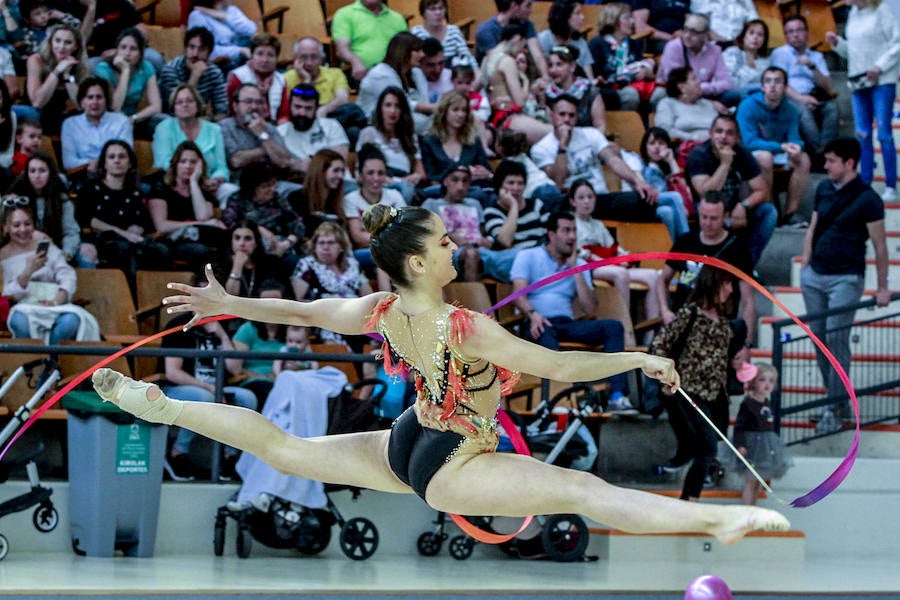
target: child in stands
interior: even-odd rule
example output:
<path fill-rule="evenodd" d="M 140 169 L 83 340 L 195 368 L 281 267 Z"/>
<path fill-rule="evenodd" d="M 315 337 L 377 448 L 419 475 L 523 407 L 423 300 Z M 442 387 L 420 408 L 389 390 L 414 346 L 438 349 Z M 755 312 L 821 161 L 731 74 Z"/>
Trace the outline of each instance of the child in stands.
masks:
<path fill-rule="evenodd" d="M 777 370 L 769 363 L 757 363 L 757 375 L 749 382 L 747 394 L 740 407 L 733 429 L 733 443 L 740 453 L 748 460 L 764 479 L 769 480 L 782 477 L 791 465 L 791 459 L 782 441 L 774 430 L 773 425 L 774 418 L 769 402 L 769 397 L 777 384 L 778 376 Z M 742 494 L 742 503 L 755 506 L 761 483 L 739 462 L 738 467 L 745 471 L 745 483 Z"/>
<path fill-rule="evenodd" d="M 15 140 L 17 150 L 13 156 L 11 167 L 12 173 L 16 176 L 20 175 L 25 169 L 26 163 L 30 157 L 41 150 L 43 130 L 40 122 L 30 119 L 20 119 L 18 123 Z"/>

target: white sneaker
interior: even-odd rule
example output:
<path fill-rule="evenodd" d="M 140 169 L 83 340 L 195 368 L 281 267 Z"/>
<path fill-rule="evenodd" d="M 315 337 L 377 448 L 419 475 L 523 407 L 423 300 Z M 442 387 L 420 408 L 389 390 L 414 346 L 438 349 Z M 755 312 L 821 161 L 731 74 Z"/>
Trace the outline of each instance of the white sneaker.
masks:
<path fill-rule="evenodd" d="M 881 195 L 883 202 L 897 202 L 897 194 L 895 188 L 886 188 Z"/>
<path fill-rule="evenodd" d="M 617 397 L 610 400 L 607 408 L 608 412 L 623 415 L 635 415 L 639 413 L 632 405 L 627 397 L 623 395 Z"/>

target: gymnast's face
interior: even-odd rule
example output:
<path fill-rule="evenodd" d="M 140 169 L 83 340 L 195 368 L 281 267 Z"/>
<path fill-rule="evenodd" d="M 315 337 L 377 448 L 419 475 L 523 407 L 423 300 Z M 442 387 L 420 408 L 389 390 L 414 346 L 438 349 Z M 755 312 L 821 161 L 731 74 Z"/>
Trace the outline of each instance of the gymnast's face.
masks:
<path fill-rule="evenodd" d="M 450 238 L 444 223 L 437 214 L 432 214 L 430 221 L 431 232 L 424 240 L 425 251 L 422 255 L 418 255 L 410 260 L 418 258 L 423 266 L 424 275 L 443 286 L 455 279 L 457 275 L 457 271 L 453 264 L 453 256 L 458 247 Z"/>

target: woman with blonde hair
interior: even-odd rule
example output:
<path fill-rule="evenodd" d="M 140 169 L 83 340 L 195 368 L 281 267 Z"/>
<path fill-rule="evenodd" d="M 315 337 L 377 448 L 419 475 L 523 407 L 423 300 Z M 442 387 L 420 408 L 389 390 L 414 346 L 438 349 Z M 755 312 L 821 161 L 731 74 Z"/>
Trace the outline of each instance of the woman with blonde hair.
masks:
<path fill-rule="evenodd" d="M 428 179 L 432 181 L 440 181 L 442 175 L 452 163 L 457 162 L 469 165 L 474 183 L 484 182 L 488 186 L 492 174 L 483 145 L 477 135 L 476 125 L 469 100 L 462 92 L 450 91 L 442 96 L 437 105 L 429 133 L 422 138 L 421 150 L 423 163 Z"/>
<path fill-rule="evenodd" d="M 80 28 L 67 24 L 59 24 L 51 27 L 46 38 L 41 44 L 37 53 L 30 55 L 26 62 L 26 91 L 31 105 L 40 111 L 44 135 L 59 135 L 63 119 L 67 116 L 67 105 L 70 100 L 73 106 L 78 107 L 77 95 L 78 85 L 90 72 L 84 42 Z"/>

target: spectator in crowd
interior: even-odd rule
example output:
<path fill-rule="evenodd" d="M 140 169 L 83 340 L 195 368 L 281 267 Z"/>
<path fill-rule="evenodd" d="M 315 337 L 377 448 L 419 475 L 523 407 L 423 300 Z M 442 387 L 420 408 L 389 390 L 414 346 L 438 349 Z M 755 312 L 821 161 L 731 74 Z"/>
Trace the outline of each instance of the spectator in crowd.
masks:
<path fill-rule="evenodd" d="M 730 214 L 732 231 L 745 231 L 753 265 L 757 263 L 776 226 L 778 217 L 776 208 L 770 203 L 770 190 L 752 153 L 739 142 L 740 137 L 736 120 L 732 115 L 719 115 L 712 123 L 709 132 L 709 139 L 694 148 L 688 158 L 686 171 L 692 186 L 700 198 L 710 191 L 721 191 L 726 199 L 726 209 Z"/>
<path fill-rule="evenodd" d="M 451 71 L 447 68 L 442 46 L 439 41 L 433 38 L 425 38 L 422 42 L 422 49 L 423 55 L 419 63 L 419 67 L 425 78 L 427 86 L 427 96 L 424 100 L 433 107 L 443 95 L 453 89 L 453 85 L 451 81 Z"/>
<path fill-rule="evenodd" d="M 690 2 L 686 0 L 636 0 L 633 5 L 636 34 L 640 36 L 649 35 L 649 44 L 646 50 L 652 54 L 661 54 L 665 43 L 682 36 L 685 18 L 689 11 Z"/>
<path fill-rule="evenodd" d="M 286 326 L 254 321 L 245 321 L 238 329 L 233 338 L 235 349 L 240 351 L 279 352 L 285 341 Z M 272 359 L 264 359 L 249 358 L 236 360 L 239 376 L 244 377 L 240 384 L 241 387 L 253 391 L 257 398 L 259 407 L 264 404 L 272 388 L 274 376 Z M 288 298 L 288 288 L 278 280 L 270 279 L 261 283 L 258 298 Z"/>
<path fill-rule="evenodd" d="M 579 102 L 577 109 L 577 126 L 593 126 L 602 132 L 606 130 L 606 108 L 604 96 L 589 78 L 576 76 L 577 59 L 580 51 L 578 48 L 569 46 L 554 46 L 548 54 L 548 70 L 551 81 L 545 90 L 546 103 L 551 104 L 560 96 L 564 94 L 576 98 Z M 611 102 L 610 109 L 622 108 L 618 95 L 614 93 L 609 95 Z M 638 102 L 635 102 L 625 110 L 634 110 L 638 108 Z"/>
<path fill-rule="evenodd" d="M 64 340 L 74 340 L 82 326 L 83 310 L 70 303 L 76 288 L 77 280 L 75 271 L 66 261 L 62 252 L 56 245 L 40 246 L 41 240 L 47 239 L 35 229 L 33 217 L 27 199 L 14 196 L 6 196 L 2 202 L 3 245 L 0 249 L 0 265 L 3 275 L 3 295 L 15 299 L 16 303 L 9 316 L 8 326 L 14 338 L 43 338 L 48 344 L 58 344 Z"/>
<path fill-rule="evenodd" d="M 204 27 L 197 26 L 187 30 L 184 39 L 184 54 L 173 59 L 164 65 L 159 73 L 159 85 L 163 101 L 168 103 L 168 112 L 172 112 L 175 108 L 168 100 L 180 85 L 185 84 L 197 89 L 200 99 L 198 106 L 203 114 L 207 113 L 207 107 L 211 106 L 212 119 L 218 121 L 226 117 L 229 111 L 225 79 L 220 67 L 211 61 L 211 55 L 215 42 L 212 33 Z"/>
<path fill-rule="evenodd" d="M 499 132 L 499 138 L 496 145 L 499 157 L 508 160 L 519 163 L 526 168 L 526 184 L 523 197 L 540 199 L 544 206 L 544 212 L 551 213 L 562 207 L 564 196 L 560 189 L 546 173 L 536 165 L 528 154 L 529 146 L 524 133 L 507 130 Z"/>
<path fill-rule="evenodd" d="M 667 470 L 676 470 L 690 462 L 680 496 L 683 500 L 698 501 L 711 466 L 715 464 L 718 434 L 703 417 L 707 417 L 723 435 L 727 433 L 729 400 L 726 392 L 727 368 L 741 365 L 746 352 L 742 350 L 734 354 L 734 333 L 728 317 L 734 303 L 735 289 L 733 276 L 719 269 L 704 267 L 699 271 L 688 305 L 681 307 L 654 340 L 652 347 L 654 353 L 673 359 L 682 378 L 682 388 L 687 391 L 695 406 L 689 406 L 682 397 L 672 396 L 665 401 L 669 422 L 679 445 L 674 456 L 663 468 Z"/>
<path fill-rule="evenodd" d="M 481 262 L 481 274 L 505 282 L 510 282 L 510 269 L 517 254 L 523 249 L 540 245 L 546 233 L 545 223 L 548 212 L 539 198 L 528 198 L 523 194 L 526 187 L 526 169 L 522 164 L 509 160 L 503 160 L 494 172 L 494 188 L 498 198 L 496 205 L 488 206 L 484 211 L 483 218 L 486 243 L 479 246 L 478 251 Z"/>
<path fill-rule="evenodd" d="M 291 153 L 290 171 L 307 174 L 312 156 L 322 149 L 331 149 L 337 152 L 346 160 L 349 150 L 349 139 L 338 121 L 330 118 L 319 116 L 319 96 L 315 87 L 310 83 L 302 83 L 291 89 L 289 108 L 290 121 L 280 125 L 276 128 L 283 138 L 287 149 Z"/>
<path fill-rule="evenodd" d="M 303 220 L 307 232 L 316 230 L 322 222 L 338 222 L 343 220 L 342 205 L 346 180 L 346 159 L 341 153 L 329 148 L 322 148 L 310 158 L 302 189 L 296 193 L 295 207 Z"/>
<path fill-rule="evenodd" d="M 723 53 L 723 59 L 728 70 L 735 83 L 735 91 L 741 94 L 741 99 L 746 97 L 751 91 L 759 89 L 763 71 L 770 66 L 769 32 L 767 24 L 758 18 L 746 22 L 735 40 L 735 44 L 725 49 Z"/>
<path fill-rule="evenodd" d="M 99 172 L 101 150 L 111 140 L 119 140 L 127 145 L 130 151 L 133 141 L 131 120 L 122 113 L 109 111 L 111 97 L 107 80 L 94 76 L 90 76 L 81 81 L 78 87 L 76 99 L 83 112 L 77 115 L 66 118 L 62 125 L 61 142 L 64 168 L 67 172 L 86 165 L 86 172 L 82 176 L 93 176 Z M 136 168 L 136 163 L 132 160 L 131 169 Z"/>
<path fill-rule="evenodd" d="M 276 123 L 288 119 L 289 115 L 288 104 L 288 90 L 284 77 L 277 69 L 277 59 L 282 45 L 276 36 L 266 33 L 261 33 L 253 36 L 250 41 L 250 56 L 246 64 L 232 70 L 228 76 L 227 87 L 227 92 L 231 97 L 237 88 L 245 84 L 255 84 L 262 94 L 263 106 L 261 113 L 269 122 Z"/>
<path fill-rule="evenodd" d="M 342 210 L 347 222 L 347 227 L 354 245 L 363 248 L 368 248 L 370 236 L 363 226 L 361 220 L 362 215 L 370 205 L 381 204 L 398 208 L 406 205 L 402 195 L 397 190 L 389 188 L 385 185 L 388 179 L 387 165 L 385 156 L 376 144 L 365 144 L 357 151 L 358 175 L 359 189 L 345 195 L 342 202 Z"/>
<path fill-rule="evenodd" d="M 23 97 L 22 92 L 28 90 L 22 90 L 10 51 L 0 46 L 0 78 L 5 83 L 10 94 L 10 100 L 14 103 L 13 109 L 16 113 L 19 120 L 26 119 L 40 121 L 40 112 L 35 108 L 27 104 L 17 102 L 21 100 L 27 101 L 27 96 Z"/>
<path fill-rule="evenodd" d="M 188 29 L 203 27 L 212 33 L 215 42 L 210 55 L 210 60 L 215 60 L 221 57 L 229 60 L 225 70 L 229 71 L 246 61 L 250 56 L 250 38 L 257 33 L 257 25 L 228 0 L 199 0 L 193 3 L 193 9 L 188 16 L 187 25 Z"/>
<path fill-rule="evenodd" d="M 130 118 L 137 137 L 144 139 L 150 139 L 156 126 L 164 117 L 161 113 L 162 103 L 155 69 L 149 61 L 144 59 L 145 41 L 143 34 L 135 28 L 126 28 L 118 37 L 114 53 L 97 64 L 94 71 L 96 75 L 108 81 L 113 92 L 110 109 L 124 114 Z"/>
<path fill-rule="evenodd" d="M 595 72 L 594 61 L 586 40 L 582 34 L 585 24 L 585 18 L 582 9 L 582 3 L 575 0 L 553 0 L 548 16 L 548 28 L 540 32 L 537 37 L 545 58 L 548 62 L 548 75 L 550 53 L 555 47 L 564 46 L 577 49 L 576 63 L 585 77 L 589 79 L 594 79 Z"/>
<path fill-rule="evenodd" d="M 605 5 L 598 24 L 599 30 L 598 35 L 590 41 L 589 47 L 594 63 L 594 72 L 604 94 L 604 101 L 610 108 L 615 109 L 615 101 L 611 96 L 615 95 L 618 101 L 618 110 L 638 110 L 643 100 L 650 104 L 647 113 L 655 109 L 656 105 L 665 94 L 663 88 L 655 83 L 655 62 L 643 58 L 643 44 L 632 38 L 635 27 L 631 6 L 622 2 L 612 2 Z"/>
<path fill-rule="evenodd" d="M 237 190 L 237 186 L 229 182 L 230 174 L 226 157 L 226 148 L 221 126 L 203 117 L 204 104 L 197 90 L 189 84 L 182 83 L 175 87 L 169 100 L 174 116 L 166 119 L 159 124 L 154 131 L 152 147 L 155 168 L 167 169 L 178 145 L 186 141 L 193 142 L 201 151 L 206 168 L 206 177 L 200 182 L 203 190 L 216 195 L 218 206 L 223 207 L 229 197 Z"/>
<path fill-rule="evenodd" d="M 666 130 L 673 138 L 677 138 L 683 142 L 700 142 L 707 139 L 710 124 L 717 115 L 728 113 L 727 109 L 718 102 L 702 97 L 701 84 L 690 68 L 680 67 L 670 72 L 666 87 L 667 96 L 658 103 L 654 124 Z"/>
<path fill-rule="evenodd" d="M 472 176 L 469 166 L 461 162 L 453 162 L 446 169 L 441 178 L 441 189 L 442 197 L 429 199 L 423 203 L 422 207 L 435 213 L 441 217 L 450 238 L 458 247 L 453 259 L 463 281 L 478 281 L 480 274 L 479 248 L 490 248 L 492 244 L 482 233 L 480 225 L 483 220 L 483 206 L 477 199 L 469 197 L 469 193 Z"/>
<path fill-rule="evenodd" d="M 66 261 L 78 268 L 95 268 L 98 262 L 97 249 L 92 243 L 81 243 L 81 227 L 76 219 L 74 205 L 53 159 L 47 153 L 37 152 L 26 160 L 23 173 L 18 177 L 11 188 L 11 192 L 28 200 L 33 213 L 35 228 L 48 236 L 62 251 Z"/>
<path fill-rule="evenodd" d="M 493 111 L 490 124 L 494 130 L 510 129 L 523 132 L 530 143 L 534 143 L 546 135 L 551 126 L 523 113 L 531 92 L 531 84 L 527 75 L 519 70 L 516 57 L 525 49 L 527 29 L 525 24 L 517 20 L 512 20 L 503 26 L 498 43 L 482 63 L 482 73 L 488 87 Z M 542 89 L 547 84 L 538 82 L 535 89 Z M 530 10 L 531 0 L 524 0 Z M 502 3 L 507 0 L 497 0 Z"/>
<path fill-rule="evenodd" d="M 156 232 L 166 234 L 165 240 L 174 255 L 187 260 L 190 265 L 208 264 L 226 243 L 226 227 L 223 222 L 214 216 L 212 195 L 202 189 L 202 182 L 208 178 L 201 150 L 193 142 L 185 141 L 176 148 L 162 181 L 157 184 L 148 199 L 147 207 Z"/>
<path fill-rule="evenodd" d="M 109 56 L 116 47 L 119 35 L 125 29 L 135 27 L 143 32 L 144 26 L 141 17 L 133 3 L 128 0 L 95 0 L 96 4 L 95 15 L 90 32 L 88 34 L 87 15 L 82 16 L 85 45 L 93 59 L 92 64 L 101 57 Z M 151 48 L 147 48 L 144 57 L 151 62 L 156 70 L 160 69 L 164 63 L 162 56 L 159 52 Z M 91 8 L 86 4 L 88 14 Z"/>
<path fill-rule="evenodd" d="M 25 165 L 29 157 L 41 150 L 43 146 L 43 129 L 39 121 L 30 119 L 24 119 L 17 117 L 16 119 L 17 123 L 15 141 L 16 151 L 13 156 L 12 163 L 10 168 L 14 176 L 20 175 L 25 169 Z"/>
<path fill-rule="evenodd" d="M 0 79 L 0 189 L 7 190 L 15 177 L 11 169 L 15 152 L 17 125 L 16 115 L 13 110 L 8 91 L 4 82 Z"/>
<path fill-rule="evenodd" d="M 390 42 L 397 33 L 406 31 L 408 26 L 404 17 L 397 12 L 392 10 L 381 0 L 358 0 L 349 5 L 342 7 L 335 12 L 332 22 L 331 34 L 334 41 L 338 58 L 350 65 L 352 78 L 360 83 L 370 68 L 384 60 Z"/>
<path fill-rule="evenodd" d="M 372 292 L 369 281 L 362 272 L 359 264 L 353 255 L 352 249 L 348 235 L 340 224 L 333 222 L 323 222 L 315 230 L 309 242 L 309 253 L 299 261 L 291 277 L 291 282 L 296 300 L 310 301 L 322 298 L 347 298 L 364 296 Z M 365 336 L 344 336 L 328 330 L 319 330 L 319 340 L 324 343 L 345 344 L 353 346 L 355 351 L 360 352 L 365 344 Z"/>
<path fill-rule="evenodd" d="M 62 24 L 51 27 L 48 35 L 36 53 L 29 56 L 26 62 L 26 90 L 31 105 L 40 111 L 41 121 L 47 134 L 54 135 L 59 132 L 63 120 L 68 112 L 67 104 L 71 101 L 77 105 L 81 103 L 76 96 L 80 84 L 90 73 L 81 32 L 78 28 Z"/>
<path fill-rule="evenodd" d="M 723 194 L 719 192 L 707 192 L 699 201 L 697 207 L 699 229 L 683 235 L 674 242 L 671 251 L 689 253 L 717 258 L 732 265 L 748 275 L 752 275 L 752 261 L 746 241 L 726 229 L 725 223 L 728 215 L 724 202 Z M 661 273 L 657 289 L 663 322 L 669 325 L 675 318 L 675 313 L 687 300 L 696 283 L 698 275 L 704 269 L 701 262 L 668 260 Z M 756 317 L 753 288 L 741 279 L 738 283 L 741 317 L 748 327 L 747 340 L 754 340 Z M 674 294 L 670 299 L 669 286 L 677 273 L 678 277 Z M 737 314 L 737 302 L 729 313 L 727 318 L 735 318 Z"/>
<path fill-rule="evenodd" d="M 602 344 L 605 352 L 620 352 L 624 350 L 624 325 L 613 319 L 574 320 L 573 303 L 577 302 L 583 314 L 593 316 L 596 311 L 596 300 L 589 271 L 578 275 L 558 281 L 517 297 L 515 305 L 527 318 L 521 329 L 521 336 L 549 349 L 558 350 L 561 342 L 578 342 L 593 345 Z M 517 254 L 510 271 L 514 292 L 520 291 L 530 284 L 583 263 L 578 257 L 575 217 L 571 212 L 556 212 L 547 218 L 547 240 L 544 245 L 523 250 Z M 608 408 L 611 412 L 637 414 L 627 397 L 627 379 L 624 373 L 607 378 L 610 388 Z"/>
<path fill-rule="evenodd" d="M 475 67 L 468 64 L 459 64 L 451 66 L 451 81 L 454 90 L 465 94 L 469 99 L 471 108 L 480 130 L 486 131 L 484 124 L 490 119 L 491 113 L 490 102 L 484 90 L 477 90 L 476 80 L 479 75 Z M 479 130 L 479 138 L 486 139 Z"/>
<path fill-rule="evenodd" d="M 280 258 L 286 273 L 291 271 L 299 257 L 299 242 L 304 238 L 305 230 L 303 222 L 292 206 L 290 199 L 279 195 L 276 190 L 277 184 L 276 176 L 270 165 L 263 163 L 252 163 L 242 170 L 240 180 L 240 191 L 232 196 L 222 214 L 222 222 L 230 228 L 245 218 L 258 224 L 267 254 Z"/>
<path fill-rule="evenodd" d="M 232 172 L 232 178 L 239 181 L 242 169 L 251 164 L 266 163 L 277 169 L 287 169 L 290 164 L 290 155 L 280 134 L 274 125 L 265 118 L 265 102 L 261 90 L 254 84 L 246 83 L 240 85 L 233 93 L 234 116 L 224 119 L 220 124 L 222 128 L 228 162 Z M 286 182 L 279 182 L 279 193 L 283 195 L 295 190 L 300 186 Z"/>
<path fill-rule="evenodd" d="M 826 144 L 837 136 L 838 128 L 838 109 L 834 99 L 833 83 L 823 54 L 810 48 L 808 26 L 804 16 L 796 14 L 786 18 L 783 24 L 786 44 L 773 50 L 771 54 L 771 65 L 782 69 L 787 75 L 787 96 L 800 111 L 800 131 L 810 153 L 817 155 L 821 154 Z"/>
<path fill-rule="evenodd" d="M 419 7 L 419 12 L 423 19 L 423 23 L 410 28 L 410 32 L 421 39 L 433 38 L 442 44 L 444 59 L 447 65 L 460 64 L 466 64 L 475 69 L 477 78 L 477 62 L 468 47 L 466 38 L 458 26 L 447 23 L 448 11 L 447 0 L 420 0 Z"/>
<path fill-rule="evenodd" d="M 804 240 L 800 284 L 807 314 L 816 314 L 860 302 L 864 290 L 866 262 L 866 240 L 871 239 L 874 250 L 876 273 L 876 302 L 878 306 L 888 306 L 891 296 L 888 286 L 888 255 L 885 230 L 885 210 L 883 200 L 856 174 L 861 152 L 860 143 L 854 138 L 837 138 L 825 148 L 825 164 L 828 180 L 820 182 L 816 190 L 812 218 Z M 822 339 L 846 372 L 850 370 L 851 358 L 850 337 L 856 311 L 851 310 L 809 321 L 810 330 Z M 816 432 L 824 432 L 839 428 L 843 419 L 851 416 L 847 395 L 837 373 L 817 348 L 816 357 L 828 397 L 843 399 L 824 408 Z"/>
<path fill-rule="evenodd" d="M 738 125 L 744 146 L 752 152 L 759 165 L 768 189 L 773 190 L 775 166 L 790 166 L 790 177 L 787 193 L 787 199 L 782 217 L 784 222 L 795 227 L 805 228 L 809 223 L 798 211 L 809 177 L 811 161 L 809 156 L 804 150 L 804 145 L 799 133 L 800 117 L 795 105 L 786 100 L 785 89 L 786 73 L 778 67 L 768 67 L 761 77 L 762 90 L 750 94 L 741 104 L 737 113 Z"/>
<path fill-rule="evenodd" d="M 900 73 L 900 23 L 888 4 L 879 0 L 850 0 L 851 7 L 845 29 L 845 39 L 831 32 L 826 33 L 826 41 L 842 56 L 848 59 L 848 73 L 854 88 L 851 96 L 856 134 L 861 143 L 862 151 L 859 165 L 862 182 L 872 184 L 874 172 L 874 153 L 871 122 L 876 121 L 876 135 L 881 149 L 886 186 L 881 198 L 886 202 L 896 201 L 897 161 L 892 125 L 897 80 Z"/>
<path fill-rule="evenodd" d="M 714 42 L 731 43 L 738 39 L 740 32 L 747 22 L 758 18 L 758 12 L 752 0 L 691 0 L 690 9 L 692 14 L 709 15 L 710 37 Z"/>
<path fill-rule="evenodd" d="M 693 199 L 682 174 L 681 168 L 675 159 L 670 137 L 666 131 L 658 127 L 650 127 L 642 137 L 639 154 L 621 152 L 624 161 L 627 156 L 629 167 L 637 172 L 639 166 L 641 177 L 657 191 L 656 215 L 666 227 L 672 240 L 689 231 L 688 212 L 693 212 Z M 626 190 L 626 184 L 622 183 L 622 190 Z"/>
<path fill-rule="evenodd" d="M 357 103 L 370 120 L 374 118 L 377 102 L 387 87 L 396 87 L 403 91 L 405 100 L 409 105 L 411 111 L 415 116 L 416 132 L 426 130 L 430 119 L 425 115 L 432 112 L 432 107 L 428 102 L 427 80 L 418 66 L 423 55 L 422 48 L 422 40 L 405 31 L 394 36 L 388 45 L 384 61 L 371 67 L 360 83 Z"/>
<path fill-rule="evenodd" d="M 166 383 L 163 387 L 167 395 L 176 399 L 211 403 L 216 402 L 216 363 L 220 358 L 210 356 L 197 358 L 167 356 L 163 358 Z M 199 350 L 235 350 L 234 344 L 220 322 L 214 321 L 187 330 L 181 329 L 163 340 L 163 348 Z M 194 463 L 190 457 L 191 445 L 197 434 L 180 427 L 164 463 L 165 472 L 173 481 L 184 482 L 193 480 L 196 474 Z M 253 391 L 237 386 L 225 386 L 222 390 L 224 396 L 223 400 L 251 410 L 256 410 L 258 403 Z M 223 452 L 223 463 L 220 470 L 220 478 L 227 480 L 236 479 L 235 466 L 240 451 L 227 445 Z M 239 359 L 224 359 L 226 372 L 232 377 L 240 372 Z M 189 320 L 188 315 L 178 315 L 168 322 L 169 327 L 186 324 Z"/>
<path fill-rule="evenodd" d="M 734 92 L 735 85 L 723 59 L 721 47 L 710 39 L 709 20 L 705 15 L 689 14 L 685 20 L 682 36 L 668 41 L 662 53 L 657 79 L 658 83 L 667 83 L 670 74 L 674 68 L 690 68 L 700 84 L 702 97 L 730 106 L 735 106 L 740 100 L 740 95 Z"/>
<path fill-rule="evenodd" d="M 325 52 L 321 42 L 312 36 L 300 38 L 294 45 L 293 67 L 284 73 L 285 81 L 288 89 L 292 89 L 301 83 L 313 84 L 319 96 L 319 107 L 316 115 L 321 118 L 327 117 L 336 119 L 346 131 L 351 143 L 355 143 L 359 130 L 366 126 L 366 116 L 356 103 L 350 103 L 349 84 L 346 76 L 340 68 L 324 66 Z"/>
<path fill-rule="evenodd" d="M 127 141 L 113 139 L 106 142 L 99 153 L 97 177 L 88 180 L 79 190 L 79 222 L 91 228 L 100 259 L 112 268 L 118 268 L 124 272 L 133 286 L 137 269 L 166 269 L 169 264 L 169 251 L 165 245 L 150 238 L 152 224 L 145 205 L 145 196 L 140 190 L 136 168 L 136 155 Z"/>
<path fill-rule="evenodd" d="M 592 217 L 596 204 L 597 196 L 587 179 L 577 179 L 569 189 L 568 198 L 575 220 L 577 239 L 576 249 L 580 257 L 585 260 L 598 260 L 612 256 L 621 256 L 628 255 L 629 251 L 618 244 L 603 222 Z M 625 306 L 631 307 L 630 283 L 643 284 L 647 288 L 644 305 L 645 319 L 655 319 L 659 317 L 658 295 L 655 288 L 658 282 L 658 273 L 656 269 L 639 267 L 626 264 L 601 266 L 591 271 L 592 278 L 608 282 L 619 292 Z"/>
<path fill-rule="evenodd" d="M 485 56 L 493 50 L 504 40 L 503 30 L 512 23 L 520 23 L 524 28 L 521 33 L 523 48 L 527 48 L 527 52 L 531 57 L 539 74 L 544 80 L 548 79 L 546 63 L 540 44 L 537 39 L 537 32 L 530 18 L 532 7 L 532 0 L 495 0 L 498 14 L 480 24 L 477 29 L 475 42 L 476 58 L 483 65 Z"/>
<path fill-rule="evenodd" d="M 360 132 L 357 147 L 360 148 L 367 144 L 374 144 L 385 157 L 388 174 L 392 179 L 392 183 L 387 186 L 400 191 L 406 204 L 411 204 L 415 194 L 416 187 L 428 180 L 422 161 L 422 157 L 415 130 L 409 104 L 406 100 L 402 89 L 391 86 L 383 90 L 378 99 L 372 118 L 373 124 Z"/>
<path fill-rule="evenodd" d="M 87 2 L 83 3 L 89 14 L 85 15 L 84 21 L 67 12 L 51 7 L 46 0 L 23 0 L 17 4 L 21 15 L 21 21 L 16 37 L 20 38 L 15 44 L 15 48 L 19 57 L 24 59 L 39 51 L 40 44 L 47 38 L 50 26 L 62 23 L 81 29 L 83 40 L 86 33 L 90 34 L 95 16 L 96 2 Z"/>
<path fill-rule="evenodd" d="M 272 279 L 280 280 L 284 278 L 284 272 L 280 263 L 273 261 L 266 256 L 265 245 L 255 222 L 243 218 L 230 228 L 230 246 L 219 261 L 215 270 L 218 279 L 224 281 L 224 287 L 229 294 L 245 297 L 259 297 L 260 287 L 263 282 Z M 239 324 L 234 323 L 231 329 L 236 330 Z"/>
<path fill-rule="evenodd" d="M 568 188 L 578 178 L 587 178 L 600 200 L 594 216 L 602 218 L 637 221 L 656 221 L 655 206 L 659 196 L 656 189 L 646 183 L 640 174 L 631 170 L 620 157 L 618 148 L 612 146 L 601 132 L 593 128 L 576 126 L 577 102 L 572 96 L 562 95 L 556 99 L 551 111 L 553 130 L 531 148 L 531 156 L 537 166 L 543 169 L 558 186 Z M 624 181 L 632 185 L 635 191 L 610 193 L 608 189 L 603 171 L 604 163 Z"/>
<path fill-rule="evenodd" d="M 472 114 L 468 98 L 460 92 L 451 91 L 442 97 L 437 105 L 429 134 L 422 138 L 422 154 L 425 172 L 429 181 L 441 181 L 442 176 L 453 163 L 461 163 L 468 166 L 473 180 L 478 187 L 490 186 L 492 174 L 483 145 L 478 137 L 474 118 Z M 483 194 L 479 193 L 480 198 L 486 198 Z"/>

